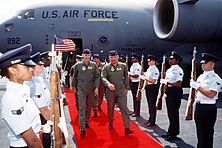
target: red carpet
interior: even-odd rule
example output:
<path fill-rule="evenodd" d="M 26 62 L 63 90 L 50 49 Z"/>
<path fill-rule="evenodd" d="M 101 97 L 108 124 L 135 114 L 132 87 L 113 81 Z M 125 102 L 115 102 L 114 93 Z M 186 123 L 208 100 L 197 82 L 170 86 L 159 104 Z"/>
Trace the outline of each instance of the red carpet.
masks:
<path fill-rule="evenodd" d="M 155 148 L 162 148 L 163 146 L 161 145 L 148 135 L 137 127 L 132 122 L 130 126 L 134 133 L 125 137 L 124 132 L 123 125 L 121 115 L 116 110 L 114 115 L 115 119 L 113 123 L 114 130 L 109 130 L 108 127 L 106 103 L 105 101 L 102 106 L 103 112 L 98 112 L 98 117 L 94 117 L 92 116 L 89 122 L 90 128 L 86 130 L 87 136 L 82 138 L 80 138 L 80 131 L 78 119 L 78 114 L 75 105 L 75 99 L 73 93 L 66 89 L 65 92 L 69 103 L 68 105 L 69 111 L 71 118 L 76 140 L 77 146 L 79 148 L 90 148 L 88 147 L 97 148 L 148 148 L 146 147 Z M 92 114 L 93 116 L 93 111 Z"/>

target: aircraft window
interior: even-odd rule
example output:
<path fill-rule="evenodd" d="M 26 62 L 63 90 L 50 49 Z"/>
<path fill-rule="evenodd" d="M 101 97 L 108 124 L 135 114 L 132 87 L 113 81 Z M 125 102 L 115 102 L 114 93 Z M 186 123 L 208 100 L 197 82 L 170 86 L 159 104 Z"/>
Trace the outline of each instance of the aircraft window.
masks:
<path fill-rule="evenodd" d="M 7 32 L 11 32 L 14 28 L 14 24 L 5 24 L 4 28 L 5 26 L 5 31 Z"/>
<path fill-rule="evenodd" d="M 24 10 L 19 12 L 17 17 L 19 18 L 17 19 L 34 19 L 34 9 L 26 9 L 28 10 Z"/>

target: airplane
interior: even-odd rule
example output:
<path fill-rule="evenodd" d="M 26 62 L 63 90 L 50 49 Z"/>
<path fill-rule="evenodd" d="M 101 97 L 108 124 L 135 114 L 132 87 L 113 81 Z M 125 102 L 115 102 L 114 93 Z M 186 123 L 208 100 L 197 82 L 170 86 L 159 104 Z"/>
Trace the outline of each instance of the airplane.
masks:
<path fill-rule="evenodd" d="M 83 48 L 87 48 L 91 49 L 93 53 L 98 53 L 102 56 L 107 56 L 109 50 L 116 49 L 120 55 L 130 55 L 134 52 L 141 55 L 153 54 L 161 59 L 163 55 L 169 56 L 173 49 L 183 56 L 183 63 L 180 64 L 184 70 L 185 82 L 183 85 L 187 85 L 190 80 L 191 62 L 194 47 L 197 47 L 197 59 L 199 60 L 202 52 L 209 52 L 219 57 L 222 56 L 222 30 L 220 26 L 222 25 L 222 12 L 220 11 L 222 6 L 222 0 L 148 0 L 146 1 L 142 0 L 134 1 L 130 0 L 116 1 L 108 1 L 104 0 L 88 1 L 70 1 L 52 2 L 48 1 L 37 5 L 31 6 L 26 9 L 20 11 L 9 19 L 0 24 L 0 48 L 3 53 L 8 50 L 21 46 L 30 42 L 33 47 L 33 52 L 42 52 L 51 50 L 51 44 L 55 43 L 54 35 L 60 38 L 73 40 L 77 49 L 76 54 L 81 54 Z M 222 59 L 220 59 L 216 67 L 216 72 L 222 75 Z M 197 65 L 199 74 L 201 71 L 200 66 Z"/>

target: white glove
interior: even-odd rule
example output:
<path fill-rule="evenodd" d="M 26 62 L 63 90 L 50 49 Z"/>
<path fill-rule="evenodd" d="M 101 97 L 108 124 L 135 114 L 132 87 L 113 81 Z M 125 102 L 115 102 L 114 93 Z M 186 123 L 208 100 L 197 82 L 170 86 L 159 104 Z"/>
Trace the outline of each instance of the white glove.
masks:
<path fill-rule="evenodd" d="M 162 98 L 162 99 L 166 99 L 167 95 L 166 96 L 165 92 Z"/>
<path fill-rule="evenodd" d="M 143 80 L 147 79 L 146 78 L 144 75 L 140 75 L 139 78 Z"/>
<path fill-rule="evenodd" d="M 165 84 L 167 84 L 167 80 L 165 79 L 160 79 L 160 83 L 163 84 L 167 85 Z"/>
<path fill-rule="evenodd" d="M 63 75 L 66 76 L 68 75 L 68 72 L 66 71 L 64 71 Z"/>
<path fill-rule="evenodd" d="M 191 80 L 190 85 L 190 87 L 196 89 L 196 90 L 200 87 L 200 83 L 198 83 L 195 81 Z"/>
<path fill-rule="evenodd" d="M 58 126 L 63 133 L 66 139 L 68 136 L 68 130 L 67 130 L 65 118 L 61 117 L 60 116 Z"/>
<path fill-rule="evenodd" d="M 53 124 L 54 123 L 50 120 L 49 119 L 45 125 L 43 125 L 43 133 L 51 133 L 51 127 Z"/>

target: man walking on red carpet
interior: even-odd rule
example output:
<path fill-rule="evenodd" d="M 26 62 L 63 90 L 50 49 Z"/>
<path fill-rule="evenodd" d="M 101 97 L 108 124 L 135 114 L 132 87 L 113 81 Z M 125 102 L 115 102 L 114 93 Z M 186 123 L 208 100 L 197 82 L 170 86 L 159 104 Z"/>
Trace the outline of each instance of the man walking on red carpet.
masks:
<path fill-rule="evenodd" d="M 117 51 L 113 50 L 109 52 L 109 59 L 110 63 L 106 65 L 105 66 L 102 72 L 102 79 L 104 83 L 104 85 L 108 88 L 106 92 L 106 96 L 108 108 L 108 115 L 109 129 L 113 129 L 113 125 L 114 107 L 116 101 L 118 105 L 119 106 L 123 121 L 125 129 L 124 133 L 126 134 L 124 135 L 131 134 L 134 132 L 129 128 L 130 120 L 130 119 L 127 113 L 127 96 L 129 79 L 128 75 L 128 71 L 126 66 L 124 63 L 118 62 L 119 57 L 117 53 Z"/>
<path fill-rule="evenodd" d="M 96 64 L 90 61 L 90 59 L 91 53 L 89 49 L 84 49 L 83 52 L 83 61 L 76 63 L 73 68 L 73 77 L 72 86 L 75 94 L 75 90 L 77 92 L 79 108 L 79 114 L 80 132 L 80 136 L 83 137 L 87 134 L 86 133 L 85 128 L 90 128 L 88 121 L 89 121 L 90 116 L 93 103 L 93 100 L 94 94 L 98 95 L 98 91 L 100 75 L 99 70 Z"/>

